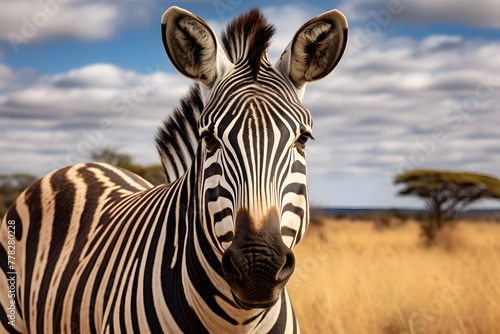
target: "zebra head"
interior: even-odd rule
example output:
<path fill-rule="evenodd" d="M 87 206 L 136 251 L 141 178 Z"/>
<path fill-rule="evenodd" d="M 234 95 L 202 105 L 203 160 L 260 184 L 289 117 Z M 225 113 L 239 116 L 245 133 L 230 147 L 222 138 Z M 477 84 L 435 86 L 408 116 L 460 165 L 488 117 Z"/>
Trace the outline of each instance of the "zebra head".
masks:
<path fill-rule="evenodd" d="M 305 147 L 307 139 L 312 138 L 312 121 L 310 112 L 301 104 L 305 83 L 323 78 L 333 70 L 343 54 L 347 38 L 347 23 L 343 15 L 335 10 L 327 12 L 305 23 L 297 32 L 277 63 L 271 64 L 267 52 L 274 28 L 268 24 L 258 10 L 253 10 L 232 22 L 222 36 L 221 44 L 212 30 L 203 20 L 180 8 L 173 7 L 166 11 L 162 19 L 163 40 L 166 51 L 174 66 L 184 75 L 199 82 L 199 98 L 202 105 L 197 123 L 199 174 L 199 207 L 203 230 L 221 264 L 224 279 L 227 283 L 237 304 L 246 308 L 264 308 L 272 306 L 279 298 L 294 269 L 294 256 L 292 250 L 307 230 L 309 215 L 306 173 Z"/>

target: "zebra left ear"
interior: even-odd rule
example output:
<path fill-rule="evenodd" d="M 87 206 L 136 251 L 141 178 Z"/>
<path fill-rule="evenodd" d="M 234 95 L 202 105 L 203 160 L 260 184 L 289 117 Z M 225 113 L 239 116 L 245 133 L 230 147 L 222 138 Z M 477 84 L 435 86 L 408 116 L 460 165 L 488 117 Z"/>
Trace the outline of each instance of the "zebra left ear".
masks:
<path fill-rule="evenodd" d="M 302 88 L 305 83 L 321 79 L 327 75 L 333 70 L 340 60 L 346 47 L 348 26 L 344 15 L 337 10 L 333 10 L 322 14 L 306 23 L 299 29 L 275 65 L 281 72 L 288 76 L 298 88 Z"/>
<path fill-rule="evenodd" d="M 223 73 L 229 62 L 225 54 L 218 46 L 217 38 L 212 30 L 205 21 L 189 12 L 178 7 L 172 6 L 163 14 L 162 21 L 162 38 L 165 49 L 172 63 L 180 73 L 191 79 L 201 82 L 207 87 L 211 87 Z"/>

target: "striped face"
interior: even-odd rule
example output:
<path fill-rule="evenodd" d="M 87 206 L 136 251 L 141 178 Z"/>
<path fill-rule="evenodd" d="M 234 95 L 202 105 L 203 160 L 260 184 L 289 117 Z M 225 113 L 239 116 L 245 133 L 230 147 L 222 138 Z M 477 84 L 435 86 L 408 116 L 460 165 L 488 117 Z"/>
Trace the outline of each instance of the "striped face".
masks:
<path fill-rule="evenodd" d="M 294 257 L 291 250 L 301 239 L 307 228 L 309 217 L 306 176 L 305 143 L 312 135 L 312 122 L 310 114 L 301 103 L 305 84 L 322 78 L 333 70 L 344 51 L 347 33 L 347 24 L 342 14 L 335 10 L 323 14 L 309 21 L 299 29 L 277 63 L 271 64 L 266 53 L 274 30 L 256 9 L 232 22 L 222 36 L 222 47 L 212 30 L 204 21 L 188 12 L 175 7 L 166 12 L 162 20 L 165 49 L 175 67 L 186 76 L 199 82 L 199 90 L 203 106 L 198 122 L 199 143 L 198 156 L 199 206 L 203 230 L 215 253 L 220 256 L 223 276 L 231 291 L 235 303 L 244 308 L 268 308 L 276 303 L 294 269 Z"/>
<path fill-rule="evenodd" d="M 213 97 L 200 119 L 199 130 L 204 158 L 203 174 L 202 199 L 204 220 L 213 244 L 220 252 L 224 252 L 234 239 L 237 215 L 240 210 L 246 210 L 252 222 L 252 228 L 258 231 L 265 228 L 265 221 L 271 210 L 277 210 L 279 226 L 273 227 L 280 231 L 282 239 L 287 247 L 292 248 L 301 238 L 307 229 L 308 219 L 308 206 L 306 172 L 305 147 L 307 141 L 312 135 L 312 121 L 309 111 L 303 107 L 294 90 L 284 78 L 269 65 L 261 70 L 257 82 L 252 79 L 247 68 L 235 69 L 218 87 L 221 93 Z"/>

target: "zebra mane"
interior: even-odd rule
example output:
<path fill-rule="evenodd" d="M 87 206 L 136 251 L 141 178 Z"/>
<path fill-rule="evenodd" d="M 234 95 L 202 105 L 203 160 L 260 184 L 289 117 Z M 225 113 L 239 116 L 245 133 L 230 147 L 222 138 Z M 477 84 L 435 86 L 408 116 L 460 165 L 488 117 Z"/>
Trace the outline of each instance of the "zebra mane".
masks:
<path fill-rule="evenodd" d="M 155 138 L 157 147 L 165 172 L 167 183 L 171 183 L 183 175 L 191 165 L 196 153 L 199 138 L 198 129 L 198 121 L 203 109 L 203 105 L 198 86 L 193 86 L 187 96 L 181 99 L 180 106 L 174 109 L 173 113 L 166 119 L 160 127 Z"/>
<path fill-rule="evenodd" d="M 159 129 L 155 138 L 157 147 L 166 175 L 167 183 L 171 183 L 183 175 L 191 165 L 196 153 L 199 139 L 197 124 L 203 109 L 203 104 L 198 86 L 194 86 L 186 97 L 182 99 L 179 107 L 175 108 L 172 115 L 167 118 Z M 247 62 L 254 80 L 257 77 L 264 55 L 268 48 L 275 29 L 272 25 L 268 24 L 261 12 L 257 9 L 252 9 L 247 13 L 241 15 L 229 24 L 222 36 L 222 43 L 231 62 L 235 64 Z"/>
<path fill-rule="evenodd" d="M 246 13 L 241 15 L 229 24 L 225 32 L 222 33 L 222 43 L 232 63 L 236 64 L 247 61 L 250 67 L 253 78 L 256 79 L 258 73 L 261 66 L 262 59 L 270 44 L 270 41 L 275 32 L 274 26 L 268 23 L 260 11 L 255 8 Z"/>

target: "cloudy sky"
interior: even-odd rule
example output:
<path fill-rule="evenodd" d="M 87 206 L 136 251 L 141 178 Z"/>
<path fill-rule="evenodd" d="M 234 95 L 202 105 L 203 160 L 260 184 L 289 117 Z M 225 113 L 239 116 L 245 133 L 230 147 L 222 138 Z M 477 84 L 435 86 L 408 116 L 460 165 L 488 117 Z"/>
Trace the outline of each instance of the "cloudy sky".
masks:
<path fill-rule="evenodd" d="M 310 143 L 307 152 L 310 195 L 312 205 L 344 207 L 421 207 L 417 199 L 397 198 L 391 180 L 396 173 L 413 168 L 433 168 L 476 171 L 500 176 L 500 170 L 500 2 L 495 0 L 476 0 L 473 5 L 468 0 L 420 0 L 262 1 L 224 0 L 203 1 L 111 0 L 1 0 L 0 6 L 0 173 L 27 172 L 41 176 L 56 168 L 88 160 L 88 151 L 98 147 L 110 146 L 132 155 L 137 163 L 150 164 L 159 162 L 153 139 L 157 127 L 187 91 L 191 83 L 175 71 L 164 52 L 160 31 L 161 14 L 171 5 L 178 5 L 200 16 L 219 33 L 230 18 L 257 5 L 278 29 L 270 50 L 271 60 L 277 59 L 297 29 L 308 20 L 332 8 L 341 9 L 349 23 L 349 42 L 342 61 L 330 76 L 307 87 L 304 104 L 313 114 L 315 141 Z M 476 207 L 499 207 L 498 202 L 483 202 Z"/>

